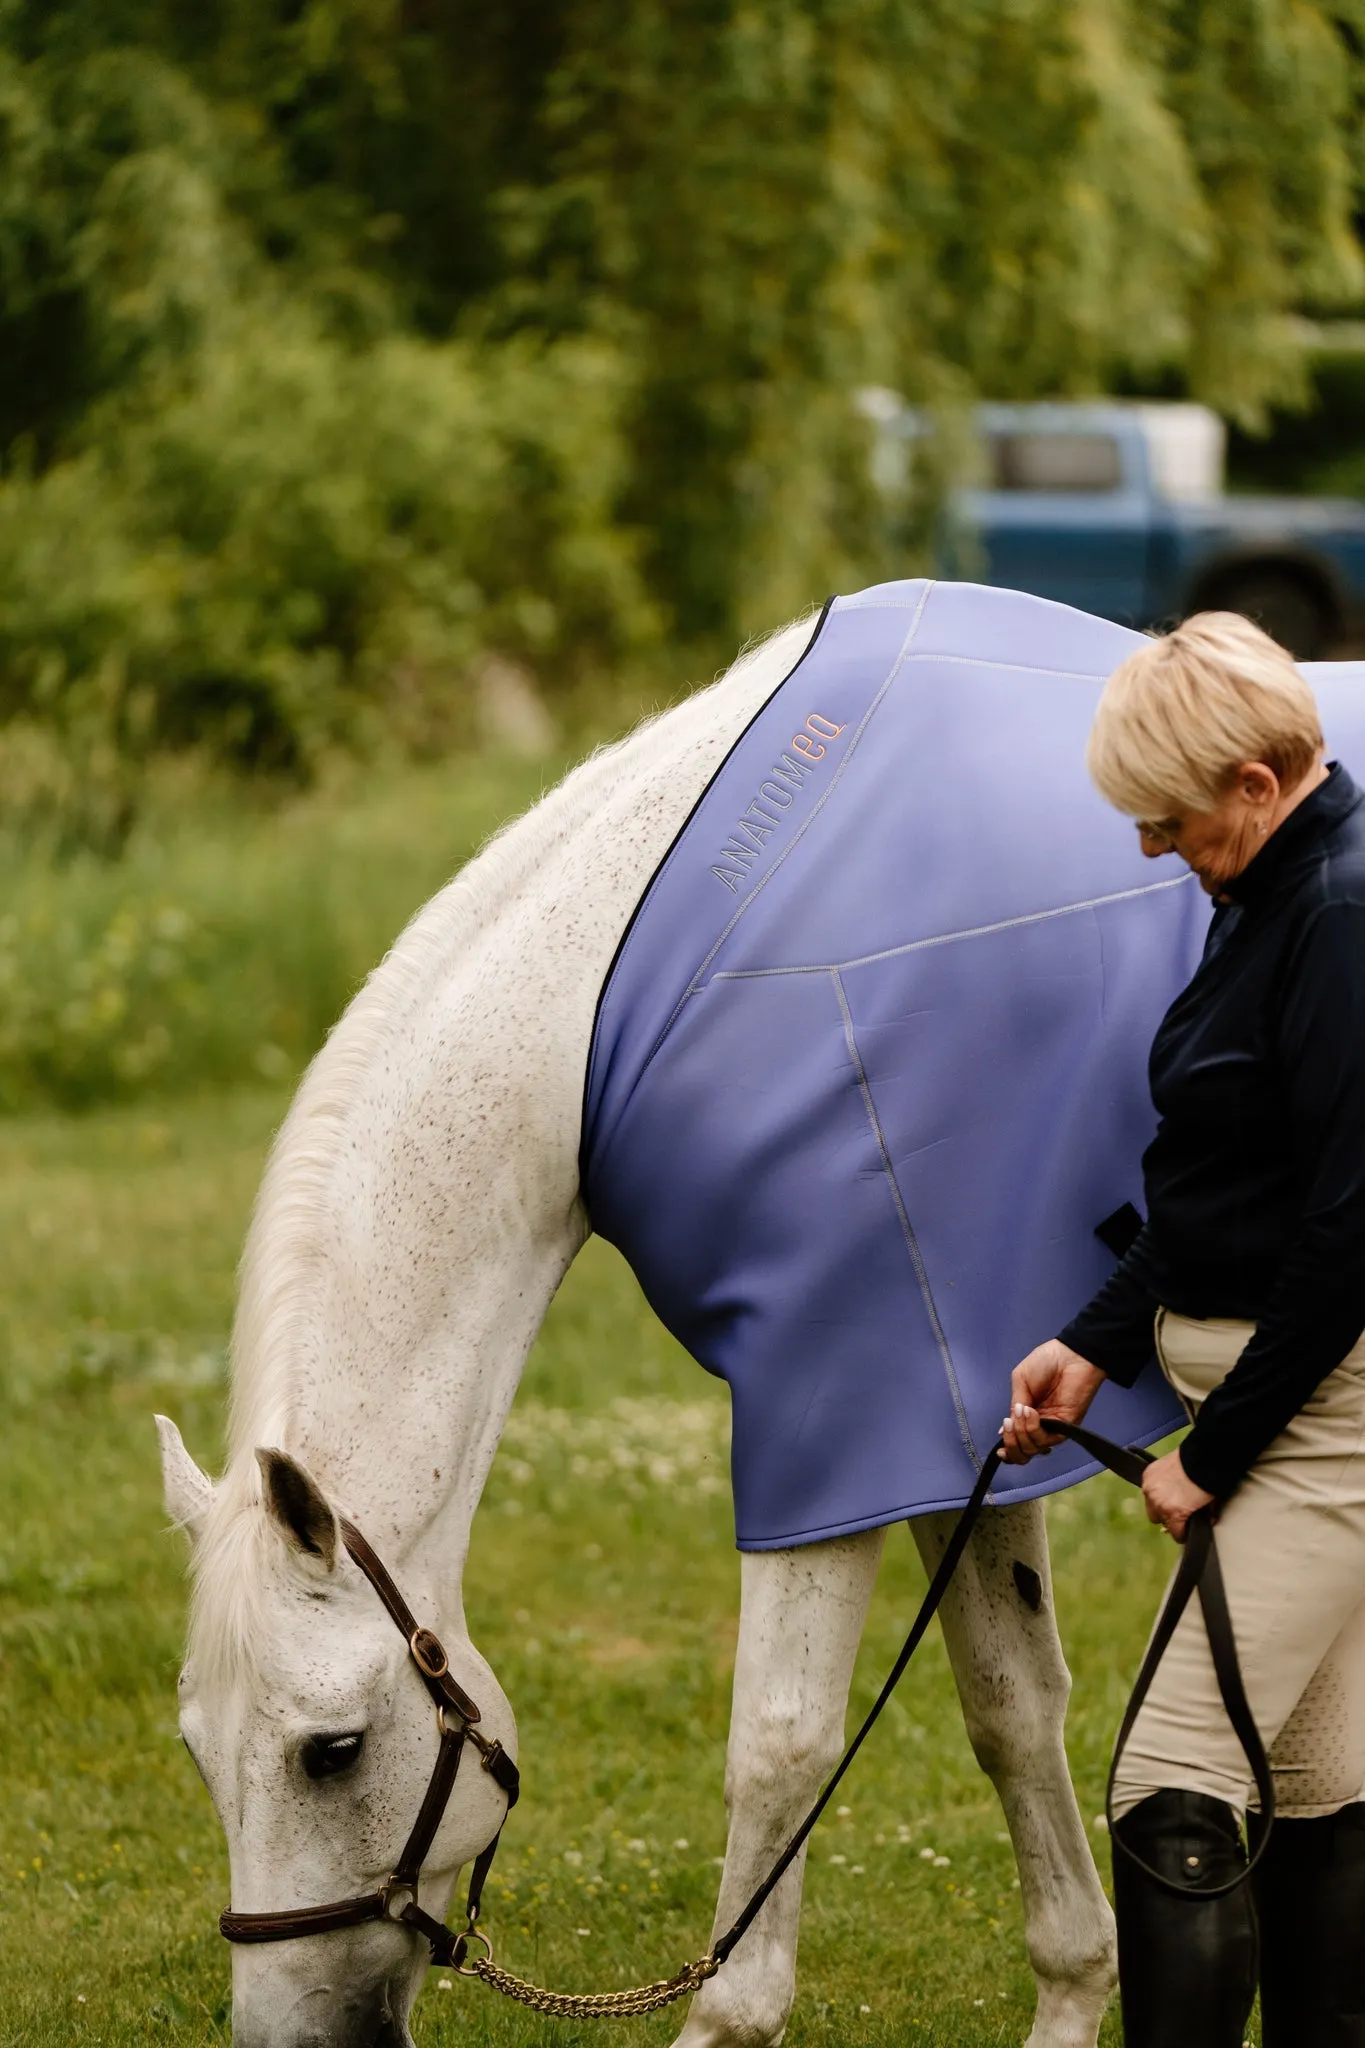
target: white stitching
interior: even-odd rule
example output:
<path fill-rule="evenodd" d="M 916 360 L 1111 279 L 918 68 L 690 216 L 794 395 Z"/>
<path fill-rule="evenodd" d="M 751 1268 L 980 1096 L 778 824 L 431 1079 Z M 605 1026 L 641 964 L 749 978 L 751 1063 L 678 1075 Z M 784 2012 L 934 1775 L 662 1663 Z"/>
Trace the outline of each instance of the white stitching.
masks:
<path fill-rule="evenodd" d="M 842 961 L 732 970 L 718 970 L 712 980 L 756 978 L 790 975 L 837 973 L 914 952 L 990 935 L 1011 929 L 1035 924 L 1188 885 L 1196 879 L 1191 873 L 1164 881 L 1042 911 L 1026 914 L 987 925 L 929 937 Z"/>
<path fill-rule="evenodd" d="M 925 650 L 909 658 L 919 662 L 942 662 L 1000 670 L 1007 673 L 1052 676 L 1064 679 L 1097 682 L 1105 680 L 1105 673 L 1094 671 L 1078 671 L 1062 670 L 1009 660 L 995 660 L 987 657 Z"/>

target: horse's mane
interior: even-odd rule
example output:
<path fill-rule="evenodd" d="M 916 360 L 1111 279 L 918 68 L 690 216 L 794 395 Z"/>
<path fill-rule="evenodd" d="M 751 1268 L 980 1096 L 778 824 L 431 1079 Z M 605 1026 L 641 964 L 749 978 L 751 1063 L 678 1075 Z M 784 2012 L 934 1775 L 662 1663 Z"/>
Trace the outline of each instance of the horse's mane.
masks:
<path fill-rule="evenodd" d="M 516 894 L 590 814 L 604 784 L 616 784 L 626 755 L 643 754 L 664 723 L 674 728 L 713 718 L 712 694 L 745 671 L 783 635 L 774 635 L 748 649 L 716 684 L 651 717 L 621 740 L 598 749 L 528 811 L 499 830 L 457 876 L 419 910 L 347 1008 L 310 1066 L 272 1148 L 243 1251 L 233 1337 L 228 1462 L 195 1547 L 192 1625 L 198 1662 L 209 1658 L 220 1676 L 236 1674 L 248 1658 L 268 1582 L 256 1446 L 286 1446 L 296 1399 L 297 1333 L 309 1299 L 306 1275 L 321 1260 L 329 1194 L 356 1097 L 397 1021 L 414 1010 L 460 952 L 478 936 L 495 908 Z"/>

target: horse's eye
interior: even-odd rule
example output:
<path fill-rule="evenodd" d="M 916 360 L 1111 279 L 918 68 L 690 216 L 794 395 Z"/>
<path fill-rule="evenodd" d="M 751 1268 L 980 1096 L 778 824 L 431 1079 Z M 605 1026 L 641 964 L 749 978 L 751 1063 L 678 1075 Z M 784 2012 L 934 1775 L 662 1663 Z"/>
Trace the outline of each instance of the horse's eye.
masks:
<path fill-rule="evenodd" d="M 360 1757 L 364 1742 L 363 1731 L 331 1735 L 321 1734 L 307 1737 L 302 1746 L 301 1755 L 305 1774 L 313 1781 L 341 1774 L 353 1767 Z"/>

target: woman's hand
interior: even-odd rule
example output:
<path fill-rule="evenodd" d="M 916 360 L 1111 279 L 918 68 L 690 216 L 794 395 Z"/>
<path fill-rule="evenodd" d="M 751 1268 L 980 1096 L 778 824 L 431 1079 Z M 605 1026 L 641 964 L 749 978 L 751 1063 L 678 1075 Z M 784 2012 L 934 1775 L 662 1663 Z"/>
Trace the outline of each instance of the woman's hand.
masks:
<path fill-rule="evenodd" d="M 1005 1463 L 1022 1464 L 1064 1440 L 1044 1429 L 1039 1419 L 1040 1409 L 1069 1422 L 1081 1422 L 1104 1379 L 1101 1370 L 1054 1338 L 1037 1347 L 1016 1366 L 1012 1375 L 1011 1411 L 1002 1424 Z"/>
<path fill-rule="evenodd" d="M 1143 1492 L 1148 1520 L 1164 1528 L 1177 1543 L 1184 1543 L 1189 1516 L 1213 1503 L 1215 1497 L 1196 1485 L 1187 1475 L 1177 1449 L 1157 1459 L 1146 1467 L 1143 1477 Z"/>

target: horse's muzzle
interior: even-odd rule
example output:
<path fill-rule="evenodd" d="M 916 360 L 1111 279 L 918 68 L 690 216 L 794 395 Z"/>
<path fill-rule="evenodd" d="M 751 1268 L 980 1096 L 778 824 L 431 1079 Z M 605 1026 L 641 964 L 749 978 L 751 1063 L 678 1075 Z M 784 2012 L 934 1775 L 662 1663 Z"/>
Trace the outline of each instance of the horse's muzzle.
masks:
<path fill-rule="evenodd" d="M 404 2018 L 411 1996 L 411 1984 L 382 1981 L 366 1991 L 334 1987 L 324 1982 L 299 1998 L 263 1998 L 258 1994 L 233 2000 L 233 2048 L 415 2048 Z"/>
<path fill-rule="evenodd" d="M 288 2027 L 271 2028 L 264 2032 L 254 2028 L 244 2030 L 234 2021 L 233 2040 L 244 2048 L 414 2048 L 413 2039 L 405 2024 L 390 2012 L 383 2012 L 378 2018 L 353 2024 L 345 2021 L 339 2026 L 315 2020 L 309 2021 L 301 2032 Z"/>

